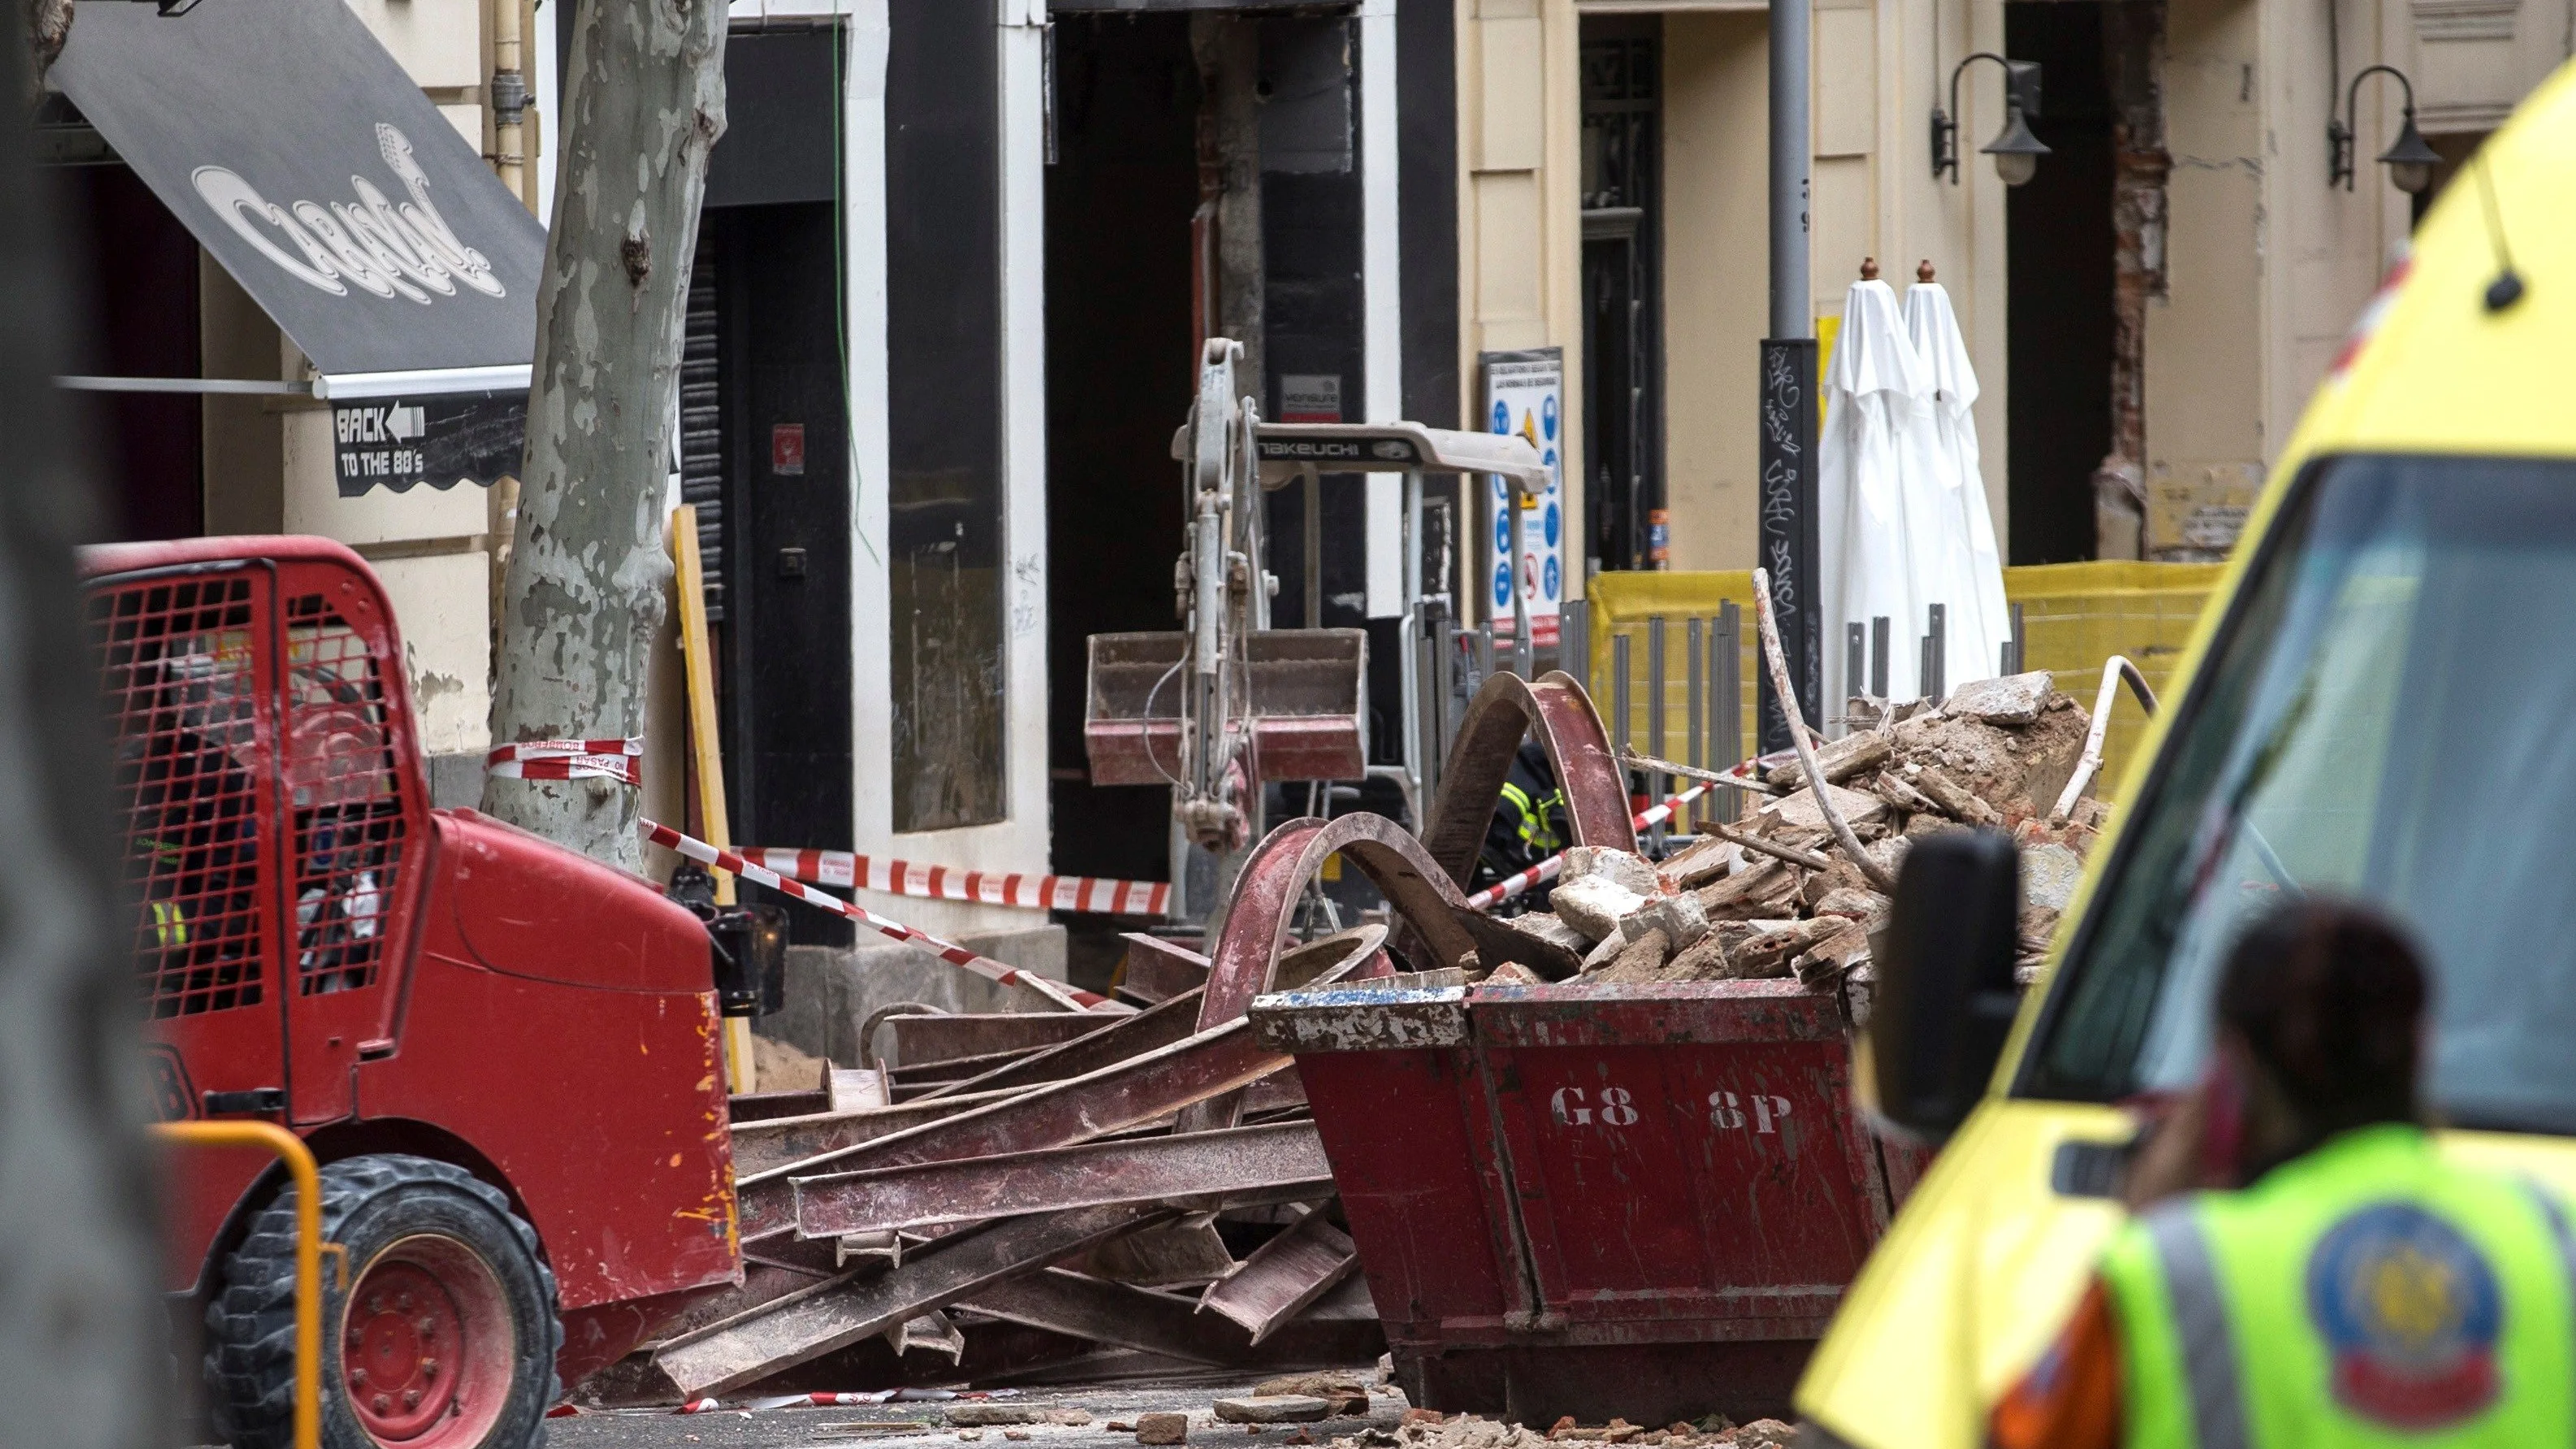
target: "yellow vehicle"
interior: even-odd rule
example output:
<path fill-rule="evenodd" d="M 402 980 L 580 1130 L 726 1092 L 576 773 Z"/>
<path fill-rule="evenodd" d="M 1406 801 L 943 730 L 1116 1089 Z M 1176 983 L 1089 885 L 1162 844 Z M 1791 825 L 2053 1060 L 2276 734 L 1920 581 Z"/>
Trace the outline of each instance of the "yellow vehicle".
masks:
<path fill-rule="evenodd" d="M 2332 891 L 2373 901 L 2406 921 L 2431 955 L 2436 994 L 2426 1082 L 2450 1151 L 2576 1187 L 2576 866 L 2566 842 L 2576 815 L 2576 66 L 2539 90 L 2448 187 L 2280 459 L 2134 766 L 2052 950 L 2051 972 L 2013 1012 L 2009 940 L 1977 905 L 1999 887 L 2009 915 L 2011 850 L 1946 851 L 1955 926 L 1891 948 L 1859 1073 L 1879 1115 L 1947 1144 L 1849 1293 L 1797 1392 L 1810 1443 L 1960 1449 L 1982 1443 L 1987 1409 L 2036 1359 L 2063 1322 L 2121 1214 L 2112 1197 L 2136 1121 L 2122 1104 L 2186 1090 L 2204 1066 L 2210 994 L 2223 953 L 2247 918 L 2288 893 Z"/>

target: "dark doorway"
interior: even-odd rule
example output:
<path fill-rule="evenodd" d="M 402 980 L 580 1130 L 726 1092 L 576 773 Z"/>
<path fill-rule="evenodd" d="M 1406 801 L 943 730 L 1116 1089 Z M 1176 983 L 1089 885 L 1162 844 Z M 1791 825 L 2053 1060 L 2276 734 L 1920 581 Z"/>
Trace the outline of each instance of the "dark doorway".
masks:
<path fill-rule="evenodd" d="M 2110 449 L 2114 266 L 2112 113 L 2105 75 L 2100 8 L 2041 0 L 2010 0 L 2005 6 L 2007 53 L 2043 65 L 2044 109 L 2030 127 L 2051 150 L 2028 183 L 2007 193 L 2009 563 L 2019 565 L 2090 560 L 2096 552 L 2092 475 Z M 1962 165 L 1985 163 L 1971 148 Z M 1980 83 L 1993 84 L 1990 67 Z"/>
<path fill-rule="evenodd" d="M 141 180 L 124 165 L 71 166 L 52 173 L 64 180 L 86 222 L 92 325 L 80 330 L 86 352 L 73 363 L 77 372 L 121 377 L 182 378 L 201 376 L 198 244 Z M 113 393 L 80 395 L 90 422 L 93 460 L 110 483 L 102 525 L 104 537 L 115 540 L 155 540 L 200 536 L 204 531 L 200 399 L 188 394 Z"/>
<path fill-rule="evenodd" d="M 795 848 L 848 849 L 854 831 L 850 515 L 846 386 L 838 325 L 840 261 L 831 202 L 721 207 L 706 212 L 691 295 L 691 345 L 684 369 L 683 487 L 721 497 L 714 548 L 708 549 L 717 654 L 730 825 L 741 841 Z M 849 940 L 847 922 L 800 907 L 796 937 L 809 942 Z"/>
<path fill-rule="evenodd" d="M 1160 788 L 1091 786 L 1083 738 L 1088 637 L 1094 633 L 1176 629 L 1173 567 L 1182 550 L 1182 496 L 1169 445 L 1190 404 L 1195 383 L 1191 305 L 1191 216 L 1199 201 L 1194 134 L 1201 87 L 1183 14 L 1100 16 L 1066 13 L 1056 21 L 1057 159 L 1046 171 L 1050 772 L 1054 869 L 1061 872 L 1158 881 L 1168 876 L 1168 793 Z"/>
<path fill-rule="evenodd" d="M 1581 24 L 1581 196 L 1583 231 L 1585 460 L 1588 556 L 1606 570 L 1657 567 L 1650 520 L 1664 509 L 1660 273 L 1660 18 L 1654 17 L 1585 17 Z"/>

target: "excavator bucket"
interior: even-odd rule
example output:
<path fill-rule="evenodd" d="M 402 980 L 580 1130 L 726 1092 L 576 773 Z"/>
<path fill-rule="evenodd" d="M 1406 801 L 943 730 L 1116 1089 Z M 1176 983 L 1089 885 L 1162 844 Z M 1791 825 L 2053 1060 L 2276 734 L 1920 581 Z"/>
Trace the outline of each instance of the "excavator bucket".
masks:
<path fill-rule="evenodd" d="M 1253 737 L 1248 769 L 1256 781 L 1357 780 L 1367 773 L 1366 634 L 1359 629 L 1261 631 L 1244 635 L 1245 707 Z M 1189 636 L 1179 631 L 1091 635 L 1084 737 L 1094 785 L 1177 784 L 1187 777 L 1181 714 L 1189 683 L 1185 676 Z"/>

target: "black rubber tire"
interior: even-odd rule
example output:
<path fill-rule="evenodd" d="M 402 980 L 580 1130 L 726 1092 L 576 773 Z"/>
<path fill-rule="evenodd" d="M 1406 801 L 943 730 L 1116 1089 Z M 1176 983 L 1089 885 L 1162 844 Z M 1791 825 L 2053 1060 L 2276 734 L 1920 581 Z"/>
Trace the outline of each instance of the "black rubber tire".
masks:
<path fill-rule="evenodd" d="M 560 1396 L 554 1367 L 562 1342 L 554 1277 L 539 1253 L 536 1235 L 498 1190 L 453 1165 L 413 1156 L 370 1154 L 322 1166 L 323 1239 L 346 1248 L 348 1280 L 354 1285 L 387 1246 L 405 1239 L 436 1235 L 469 1249 L 497 1279 L 514 1329 L 516 1350 L 504 1407 L 475 1449 L 539 1449 L 545 1439 L 545 1414 Z M 217 1432 L 236 1449 L 291 1449 L 294 1385 L 295 1192 L 292 1185 L 254 1219 L 245 1241 L 227 1260 L 206 1317 L 205 1389 Z M 357 1419 L 343 1382 L 341 1345 L 348 1306 L 329 1258 L 324 1261 L 322 1440 L 327 1449 L 376 1449 L 378 1442 Z"/>

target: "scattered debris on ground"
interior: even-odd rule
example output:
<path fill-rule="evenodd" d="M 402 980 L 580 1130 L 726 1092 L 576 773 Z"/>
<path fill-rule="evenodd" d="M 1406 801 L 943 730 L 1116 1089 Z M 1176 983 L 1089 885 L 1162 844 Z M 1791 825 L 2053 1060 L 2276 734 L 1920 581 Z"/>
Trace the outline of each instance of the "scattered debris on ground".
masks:
<path fill-rule="evenodd" d="M 1509 919 L 1530 945 L 1488 978 L 1509 981 L 1575 978 L 1604 984 L 1792 977 L 1816 991 L 1870 980 L 1870 935 L 1884 925 L 1890 903 L 1837 840 L 1799 762 L 1770 767 L 1744 818 L 1659 863 L 1622 851 L 1586 846 L 1569 850 L 1547 906 Z M 2036 672 L 1966 684 L 1938 706 L 1854 700 L 1850 733 L 1817 751 L 1827 797 L 1875 866 L 1892 876 L 1912 842 L 1938 830 L 1980 826 L 2012 832 L 2023 855 L 2022 962 L 2025 978 L 2046 946 L 2105 813 L 2098 799 L 2079 799 L 2069 819 L 2048 815 L 2078 764 L 2090 721 L 2083 707 Z"/>
<path fill-rule="evenodd" d="M 1605 1425 L 1583 1426 L 1567 1416 L 1543 1432 L 1513 1422 L 1469 1414 L 1443 1415 L 1431 1410 L 1409 1410 L 1393 1430 L 1374 1429 L 1331 1439 L 1332 1449 L 1541 1449 L 1564 1444 L 1670 1445 L 1706 1449 L 1790 1449 L 1796 1438 L 1796 1428 L 1778 1419 L 1761 1419 L 1740 1427 L 1716 1414 L 1695 1422 L 1679 1422 L 1660 1427 L 1633 1424 L 1615 1417 Z"/>

